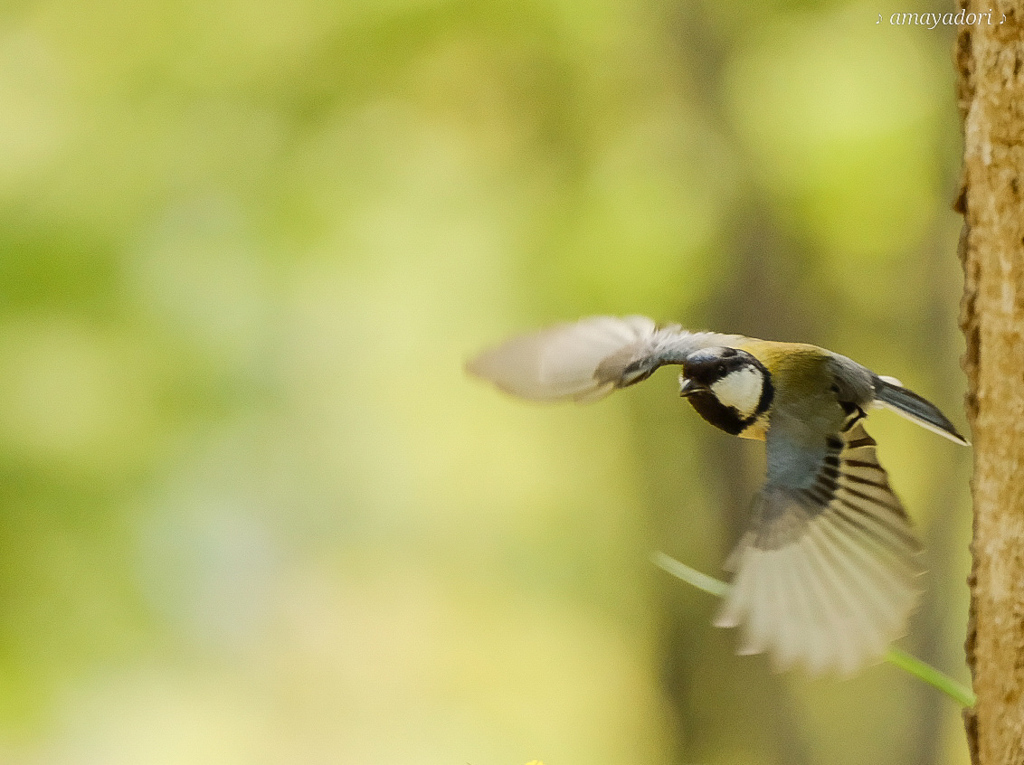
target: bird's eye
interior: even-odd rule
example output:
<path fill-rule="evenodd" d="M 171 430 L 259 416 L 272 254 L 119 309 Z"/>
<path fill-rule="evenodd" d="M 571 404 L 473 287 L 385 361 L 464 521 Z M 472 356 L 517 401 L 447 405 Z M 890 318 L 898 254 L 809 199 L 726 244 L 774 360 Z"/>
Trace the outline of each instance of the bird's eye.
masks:
<path fill-rule="evenodd" d="M 721 357 L 731 357 L 737 355 L 737 349 L 729 347 L 724 347 L 721 353 Z"/>

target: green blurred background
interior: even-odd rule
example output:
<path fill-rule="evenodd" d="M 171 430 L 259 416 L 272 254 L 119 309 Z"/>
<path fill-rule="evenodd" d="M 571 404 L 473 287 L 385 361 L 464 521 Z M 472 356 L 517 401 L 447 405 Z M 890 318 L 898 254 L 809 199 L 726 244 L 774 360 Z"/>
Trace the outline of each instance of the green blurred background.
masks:
<path fill-rule="evenodd" d="M 948 28 L 890 26 L 893 11 L 950 11 L 945 5 L 721 0 L 139 0 L 10 0 L 0 12 L 0 763 L 35 765 L 193 764 L 518 765 L 853 763 L 968 763 L 958 711 L 949 700 L 885 664 L 849 680 L 775 674 L 765 657 L 735 657 L 736 635 L 710 626 L 716 603 L 651 566 L 654 548 L 719 576 L 761 471 L 761 447 L 714 432 L 678 400 L 670 372 L 591 407 L 525 406 L 463 376 L 462 362 L 477 349 L 512 333 L 586 314 L 640 313 L 690 326 L 826 345 L 919 389 L 964 425 L 956 314 L 960 285 L 954 199 L 960 151 Z M 964 680 L 969 452 L 883 412 L 870 418 L 883 460 L 928 545 L 925 601 L 903 646 Z"/>

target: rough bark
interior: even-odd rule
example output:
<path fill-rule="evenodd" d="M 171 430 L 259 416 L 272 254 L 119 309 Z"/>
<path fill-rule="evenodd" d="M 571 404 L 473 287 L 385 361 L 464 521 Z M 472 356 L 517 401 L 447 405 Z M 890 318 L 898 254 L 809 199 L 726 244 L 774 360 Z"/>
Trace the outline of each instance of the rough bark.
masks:
<path fill-rule="evenodd" d="M 967 0 L 962 7 L 968 12 L 991 14 L 979 23 L 960 26 L 956 54 L 959 76 L 959 99 L 965 142 L 963 188 L 956 208 L 965 215 L 961 251 L 966 278 L 961 323 L 968 344 L 964 364 L 969 384 L 967 405 L 974 439 L 974 536 L 972 544 L 971 613 L 966 649 L 978 702 L 965 718 L 972 759 L 976 765 L 1024 763 L 1024 61 L 1024 0 L 983 5 L 977 0 Z"/>

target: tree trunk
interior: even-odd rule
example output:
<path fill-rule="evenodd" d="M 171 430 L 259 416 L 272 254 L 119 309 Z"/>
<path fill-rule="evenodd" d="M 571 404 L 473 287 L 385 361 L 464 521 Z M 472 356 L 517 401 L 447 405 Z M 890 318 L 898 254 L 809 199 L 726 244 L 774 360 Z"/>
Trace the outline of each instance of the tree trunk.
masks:
<path fill-rule="evenodd" d="M 961 251 L 966 280 L 961 323 L 968 344 L 964 362 L 969 384 L 967 407 L 974 439 L 974 509 L 973 568 L 970 578 L 971 612 L 966 649 L 977 699 L 976 707 L 964 714 L 973 763 L 977 765 L 1024 763 L 1024 200 L 1024 0 L 982 6 L 977 0 L 961 0 L 967 13 L 985 14 L 960 26 L 956 51 L 959 70 L 959 99 L 965 142 L 963 187 L 956 208 L 965 215 Z"/>

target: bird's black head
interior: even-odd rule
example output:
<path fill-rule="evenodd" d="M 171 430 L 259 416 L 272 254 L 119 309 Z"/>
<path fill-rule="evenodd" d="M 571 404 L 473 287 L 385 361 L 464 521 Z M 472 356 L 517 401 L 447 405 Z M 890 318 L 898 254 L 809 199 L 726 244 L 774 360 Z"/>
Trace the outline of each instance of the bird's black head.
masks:
<path fill-rule="evenodd" d="M 711 347 L 694 352 L 685 360 L 680 378 L 680 395 L 686 397 L 697 412 L 709 423 L 733 435 L 739 434 L 761 417 L 771 406 L 774 390 L 770 374 L 761 362 L 746 351 L 729 347 Z"/>

